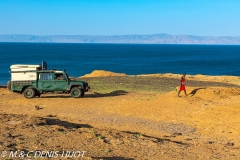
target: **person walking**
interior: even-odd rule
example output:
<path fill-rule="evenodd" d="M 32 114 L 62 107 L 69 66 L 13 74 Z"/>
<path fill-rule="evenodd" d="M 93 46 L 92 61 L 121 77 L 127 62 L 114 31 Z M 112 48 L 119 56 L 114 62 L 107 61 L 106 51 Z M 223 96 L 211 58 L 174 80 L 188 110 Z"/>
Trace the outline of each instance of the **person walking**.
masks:
<path fill-rule="evenodd" d="M 185 78 L 186 74 L 185 72 L 181 78 L 181 83 L 180 88 L 178 94 L 179 98 L 180 96 L 180 92 L 183 91 L 184 91 L 185 95 L 187 96 L 185 85 L 186 78 L 185 80 Z"/>

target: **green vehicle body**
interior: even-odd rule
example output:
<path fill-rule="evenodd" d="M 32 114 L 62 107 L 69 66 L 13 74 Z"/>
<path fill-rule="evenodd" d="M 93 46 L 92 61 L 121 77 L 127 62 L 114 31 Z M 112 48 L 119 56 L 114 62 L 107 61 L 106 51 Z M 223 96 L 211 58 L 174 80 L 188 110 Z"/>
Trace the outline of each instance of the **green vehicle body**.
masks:
<path fill-rule="evenodd" d="M 73 80 L 69 78 L 65 71 L 49 70 L 45 70 L 40 69 L 42 70 L 22 71 L 11 71 L 11 74 L 19 74 L 20 76 L 23 74 L 29 73 L 35 77 L 33 78 L 29 78 L 32 80 L 12 80 L 8 82 L 8 89 L 13 92 L 17 92 L 23 94 L 27 98 L 32 98 L 37 96 L 40 97 L 40 95 L 46 93 L 50 92 L 53 93 L 58 92 L 65 93 L 69 94 L 70 93 L 72 97 L 77 98 L 83 97 L 85 92 L 87 92 L 90 88 L 87 82 L 82 81 L 78 80 Z"/>

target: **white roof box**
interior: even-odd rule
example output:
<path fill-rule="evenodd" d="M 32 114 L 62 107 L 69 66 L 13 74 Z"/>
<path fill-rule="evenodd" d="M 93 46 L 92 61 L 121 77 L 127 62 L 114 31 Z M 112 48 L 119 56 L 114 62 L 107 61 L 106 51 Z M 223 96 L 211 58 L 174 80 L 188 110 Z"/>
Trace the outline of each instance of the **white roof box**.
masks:
<path fill-rule="evenodd" d="M 33 65 L 19 64 L 14 64 L 16 65 L 11 65 L 10 67 L 11 71 L 21 71 L 36 70 L 40 70 L 41 68 L 41 66 L 39 65 Z"/>

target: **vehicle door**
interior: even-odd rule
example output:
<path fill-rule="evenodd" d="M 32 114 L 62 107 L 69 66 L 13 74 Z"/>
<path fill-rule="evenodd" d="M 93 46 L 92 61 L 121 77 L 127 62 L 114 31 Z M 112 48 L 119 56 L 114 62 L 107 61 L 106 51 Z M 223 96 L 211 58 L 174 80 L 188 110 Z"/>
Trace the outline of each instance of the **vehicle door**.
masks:
<path fill-rule="evenodd" d="M 54 76 L 53 85 L 53 89 L 56 91 L 63 91 L 67 90 L 67 79 L 64 74 L 60 73 L 55 73 Z"/>
<path fill-rule="evenodd" d="M 39 83 L 38 86 L 39 90 L 44 91 L 52 91 L 53 89 L 53 73 L 40 73 L 39 78 L 40 79 L 38 83 Z"/>

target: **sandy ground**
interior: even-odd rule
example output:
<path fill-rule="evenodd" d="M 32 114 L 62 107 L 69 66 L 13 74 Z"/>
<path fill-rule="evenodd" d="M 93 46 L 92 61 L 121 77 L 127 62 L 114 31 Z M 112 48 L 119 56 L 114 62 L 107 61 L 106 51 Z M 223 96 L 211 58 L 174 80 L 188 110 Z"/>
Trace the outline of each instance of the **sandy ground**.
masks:
<path fill-rule="evenodd" d="M 85 151 L 83 157 L 72 157 L 72 159 L 118 159 L 122 160 L 129 159 L 225 159 L 240 159 L 240 87 L 216 87 L 187 87 L 188 93 L 187 97 L 182 93 L 181 97 L 177 97 L 176 90 L 165 94 L 116 91 L 111 93 L 101 94 L 97 94 L 91 91 L 86 94 L 84 98 L 75 99 L 66 94 L 47 94 L 43 95 L 39 98 L 29 99 L 24 98 L 21 94 L 9 92 L 6 88 L 0 88 L 0 117 L 1 121 L 0 138 L 0 151 L 23 151 L 26 153 L 30 151 L 59 151 L 60 155 L 67 151 Z M 230 82 L 237 84 L 239 80 L 236 78 Z M 230 81 L 225 79 L 214 79 L 217 81 Z M 46 159 L 54 159 L 54 157 L 47 158 L 44 153 L 42 156 Z M 57 159 L 68 159 L 63 156 L 58 156 Z M 38 159 L 32 154 L 32 159 Z M 16 159 L 11 157 L 7 159 Z"/>

